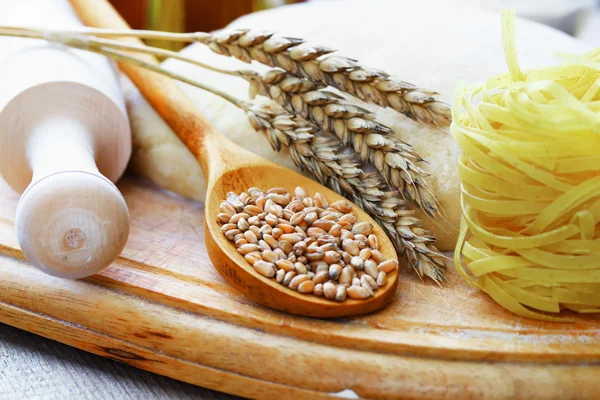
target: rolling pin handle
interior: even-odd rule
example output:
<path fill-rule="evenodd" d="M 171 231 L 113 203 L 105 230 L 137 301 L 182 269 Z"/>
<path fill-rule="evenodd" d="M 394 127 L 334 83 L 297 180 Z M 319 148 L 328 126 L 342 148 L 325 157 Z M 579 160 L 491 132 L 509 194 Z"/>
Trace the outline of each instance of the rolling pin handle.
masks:
<path fill-rule="evenodd" d="M 121 252 L 127 241 L 129 230 L 129 212 L 125 201 L 116 186 L 99 172 L 94 159 L 94 135 L 88 131 L 85 125 L 72 118 L 61 118 L 53 117 L 37 125 L 31 133 L 26 148 L 27 158 L 33 172 L 33 179 L 21 197 L 17 208 L 15 222 L 18 241 L 29 262 L 49 274 L 65 278 L 76 279 L 97 273 L 109 265 Z"/>

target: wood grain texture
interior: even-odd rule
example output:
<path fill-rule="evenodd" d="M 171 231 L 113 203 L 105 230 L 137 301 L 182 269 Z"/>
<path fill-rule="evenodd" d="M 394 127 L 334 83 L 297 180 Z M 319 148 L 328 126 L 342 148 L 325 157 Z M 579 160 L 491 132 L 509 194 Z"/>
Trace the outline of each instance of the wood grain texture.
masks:
<path fill-rule="evenodd" d="M 203 242 L 202 204 L 185 201 L 128 177 L 119 184 L 131 211 L 131 237 L 119 260 L 100 274 L 83 281 L 69 281 L 45 275 L 23 262 L 11 222 L 18 197 L 3 182 L 0 186 L 0 242 L 4 256 L 0 256 L 0 321 L 90 352 L 186 382 L 252 398 L 322 398 L 349 388 L 363 398 L 488 398 L 509 399 L 594 398 L 600 388 L 600 341 L 598 317 L 573 315 L 574 324 L 559 324 L 521 319 L 498 307 L 492 300 L 465 285 L 451 269 L 448 284 L 441 288 L 422 282 L 411 273 L 402 271 L 399 290 L 388 307 L 367 316 L 323 321 L 276 312 L 251 303 L 224 280 L 209 262 Z"/>

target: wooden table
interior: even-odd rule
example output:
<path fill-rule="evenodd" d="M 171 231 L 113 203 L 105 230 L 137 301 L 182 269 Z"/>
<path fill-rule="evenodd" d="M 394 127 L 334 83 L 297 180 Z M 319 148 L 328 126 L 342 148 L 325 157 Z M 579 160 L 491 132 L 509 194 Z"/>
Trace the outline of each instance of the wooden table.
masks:
<path fill-rule="evenodd" d="M 125 364 L 88 353 L 0 323 L 0 399 L 6 400 L 39 399 L 146 399 L 206 399 L 217 400 L 236 399 L 237 397 L 205 389 L 131 367 Z"/>

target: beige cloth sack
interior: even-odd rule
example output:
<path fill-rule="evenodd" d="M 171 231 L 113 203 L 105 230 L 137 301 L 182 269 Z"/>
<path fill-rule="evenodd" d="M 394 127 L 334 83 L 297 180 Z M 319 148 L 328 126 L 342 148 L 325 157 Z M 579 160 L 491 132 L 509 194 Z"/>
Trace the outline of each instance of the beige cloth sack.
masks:
<path fill-rule="evenodd" d="M 339 49 L 342 54 L 359 60 L 365 65 L 384 70 L 418 86 L 440 92 L 439 99 L 451 104 L 456 84 L 460 81 L 475 83 L 506 70 L 502 49 L 500 19 L 499 15 L 472 9 L 458 8 L 440 1 L 424 1 L 418 2 L 375 0 L 329 0 L 310 2 L 253 14 L 241 18 L 231 24 L 230 28 L 250 28 L 275 31 L 285 35 L 305 38 L 314 43 Z M 187 197 L 202 201 L 205 195 L 205 185 L 200 168 L 191 154 L 129 82 L 125 82 L 126 96 L 133 127 L 134 153 L 131 164 L 134 171 L 163 187 Z M 380 121 L 393 128 L 401 139 L 412 144 L 416 150 L 428 163 L 421 166 L 432 174 L 429 180 L 445 214 L 448 223 L 421 215 L 426 227 L 437 237 L 439 250 L 454 250 L 460 217 L 459 193 L 460 185 L 456 164 L 460 153 L 447 128 L 442 129 L 421 125 L 392 110 L 381 110 L 379 114 Z M 235 142 L 259 155 L 296 170 L 286 150 L 279 153 L 272 151 L 266 139 L 253 130 L 243 112 L 219 97 L 181 83 L 184 90 L 220 131 Z M 577 53 L 589 50 L 583 43 L 556 30 L 533 22 L 519 20 L 516 25 L 518 50 L 521 66 L 527 68 L 556 64 L 554 53 L 558 51 Z M 223 75 L 174 60 L 166 60 L 162 66 L 218 88 L 239 98 L 247 98 L 248 84 L 241 79 Z M 182 51 L 187 55 L 224 68 L 250 68 L 248 64 L 214 54 L 201 44 L 193 44 Z"/>

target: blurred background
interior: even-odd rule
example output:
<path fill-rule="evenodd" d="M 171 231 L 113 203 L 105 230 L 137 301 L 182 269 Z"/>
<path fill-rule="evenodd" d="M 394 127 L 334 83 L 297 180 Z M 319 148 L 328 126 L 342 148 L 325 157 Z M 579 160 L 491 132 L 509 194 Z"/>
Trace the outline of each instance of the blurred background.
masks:
<path fill-rule="evenodd" d="M 238 17 L 249 13 L 290 4 L 311 1 L 344 1 L 342 0 L 111 0 L 116 9 L 120 12 L 132 27 L 138 29 L 148 29 L 178 32 L 191 31 L 212 31 L 223 27 Z M 477 7 L 492 11 L 498 11 L 504 8 L 515 8 L 519 16 L 549 25 L 596 45 L 600 44 L 600 0 L 426 0 L 428 1 L 453 2 L 458 7 Z M 156 46 L 169 46 L 173 50 L 178 50 L 178 44 L 151 43 Z M 405 2 L 408 8 L 414 0 L 386 0 L 390 2 Z M 366 4 L 371 0 L 364 0 Z"/>
<path fill-rule="evenodd" d="M 238 17 L 253 12 L 276 7 L 284 5 L 303 2 L 308 0 L 165 0 L 110 0 L 113 5 L 134 29 L 147 29 L 177 32 L 192 31 L 212 31 L 223 27 Z M 166 47 L 175 50 L 181 45 L 177 43 L 169 44 L 158 42 L 151 45 Z"/>

